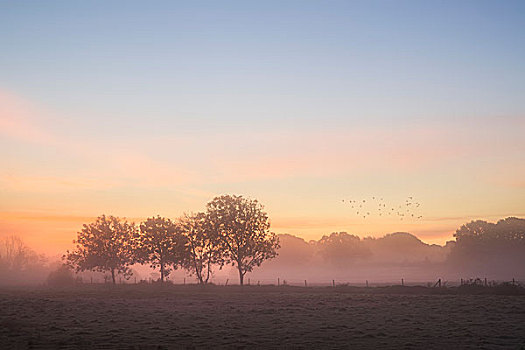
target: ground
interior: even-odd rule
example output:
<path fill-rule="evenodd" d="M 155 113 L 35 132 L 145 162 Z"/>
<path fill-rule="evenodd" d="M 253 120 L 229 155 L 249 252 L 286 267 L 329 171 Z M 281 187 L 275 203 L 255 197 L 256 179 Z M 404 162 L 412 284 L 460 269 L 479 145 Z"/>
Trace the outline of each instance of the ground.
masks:
<path fill-rule="evenodd" d="M 0 289 L 0 349 L 110 349 L 246 348 L 350 348 L 354 349 L 369 348 L 488 348 L 525 349 L 525 296 L 429 294 L 421 293 L 389 293 L 371 292 L 367 289 L 270 287 L 262 286 L 201 288 L 197 286 L 174 286 L 166 287 L 133 285 L 125 286 L 94 285 L 64 289 L 30 288 Z"/>

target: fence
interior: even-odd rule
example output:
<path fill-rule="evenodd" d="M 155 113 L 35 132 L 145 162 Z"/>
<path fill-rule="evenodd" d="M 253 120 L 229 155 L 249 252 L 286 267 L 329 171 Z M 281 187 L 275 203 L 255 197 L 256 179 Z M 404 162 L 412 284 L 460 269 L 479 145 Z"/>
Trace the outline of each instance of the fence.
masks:
<path fill-rule="evenodd" d="M 458 280 L 444 280 L 440 278 L 432 281 L 416 280 L 411 281 L 403 278 L 397 280 L 386 280 L 380 281 L 366 280 L 362 281 L 341 279 L 321 280 L 293 279 L 287 279 L 278 277 L 274 279 L 255 279 L 249 278 L 245 279 L 244 285 L 250 286 L 305 287 L 363 287 L 367 288 L 372 287 L 381 287 L 397 285 L 409 287 L 420 286 L 436 288 L 445 287 L 456 287 L 466 285 L 474 285 L 488 287 L 494 286 L 503 283 L 524 287 L 525 283 L 514 278 L 510 281 L 506 280 L 490 280 L 486 278 L 461 278 Z M 132 277 L 128 279 L 121 277 L 117 277 L 116 284 L 153 284 L 160 283 L 160 280 L 152 278 L 142 279 L 136 277 Z M 111 276 L 103 276 L 84 278 L 78 276 L 76 280 L 78 284 L 112 284 Z M 175 285 L 193 285 L 198 284 L 197 279 L 190 277 L 166 279 L 167 283 Z M 226 286 L 239 285 L 238 279 L 222 278 L 213 278 L 208 282 L 213 285 Z"/>

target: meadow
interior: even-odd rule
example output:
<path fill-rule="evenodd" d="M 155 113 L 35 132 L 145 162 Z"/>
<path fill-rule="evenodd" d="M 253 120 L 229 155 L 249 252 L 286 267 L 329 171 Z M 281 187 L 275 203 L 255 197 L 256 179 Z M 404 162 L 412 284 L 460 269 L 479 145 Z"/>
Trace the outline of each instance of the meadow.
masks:
<path fill-rule="evenodd" d="M 321 348 L 325 349 L 406 348 L 411 349 L 432 348 L 491 348 L 519 349 L 525 347 L 525 296 L 521 293 L 502 293 L 518 295 L 501 295 L 457 288 L 393 287 L 320 287 L 260 286 L 134 285 L 87 284 L 60 289 L 42 287 L 24 288 L 5 288 L 0 291 L 0 349 L 175 349 L 226 348 L 289 348 L 300 349 Z"/>

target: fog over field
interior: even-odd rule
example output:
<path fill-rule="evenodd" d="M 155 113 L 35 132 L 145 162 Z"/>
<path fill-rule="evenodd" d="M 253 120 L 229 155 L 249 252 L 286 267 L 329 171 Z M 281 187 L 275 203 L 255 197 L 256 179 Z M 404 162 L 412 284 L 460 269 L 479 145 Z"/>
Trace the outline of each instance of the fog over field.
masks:
<path fill-rule="evenodd" d="M 337 232 L 308 242 L 299 237 L 287 234 L 278 235 L 280 246 L 277 257 L 265 261 L 246 276 L 245 284 L 280 284 L 301 285 L 325 285 L 349 283 L 357 285 L 389 283 L 400 284 L 402 279 L 405 284 L 425 284 L 439 280 L 451 285 L 458 284 L 461 279 L 479 278 L 498 281 L 525 280 L 525 219 L 508 218 L 495 224 L 480 221 L 472 222 L 457 229 L 457 240 L 447 242 L 444 246 L 433 244 L 426 244 L 410 233 L 397 232 L 378 238 L 367 237 L 363 238 L 343 232 Z M 37 254 L 18 237 L 11 236 L 0 239 L 0 285 L 37 285 L 49 283 L 50 272 L 55 275 L 61 271 L 62 259 Z M 136 283 L 142 280 L 154 281 L 159 278 L 158 269 L 152 269 L 147 265 L 133 264 L 130 279 L 118 275 L 118 283 Z M 212 267 L 211 284 L 238 284 L 237 268 L 226 265 Z M 86 271 L 75 274 L 64 271 L 83 283 L 96 283 L 109 282 L 107 273 Z M 167 279 L 177 284 L 197 282 L 194 275 L 178 266 Z"/>

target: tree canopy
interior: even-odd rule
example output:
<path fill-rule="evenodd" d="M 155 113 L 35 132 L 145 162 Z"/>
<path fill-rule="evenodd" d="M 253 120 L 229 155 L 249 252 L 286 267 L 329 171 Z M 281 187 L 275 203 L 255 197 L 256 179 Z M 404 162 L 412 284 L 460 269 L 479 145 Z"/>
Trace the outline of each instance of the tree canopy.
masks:
<path fill-rule="evenodd" d="M 191 215 L 185 214 L 180 220 L 180 225 L 184 235 L 188 243 L 188 252 L 184 266 L 187 270 L 194 274 L 200 284 L 207 284 L 212 274 L 212 269 L 214 265 L 222 267 L 224 263 L 223 254 L 217 236 L 214 235 L 206 213 L 198 213 Z"/>
<path fill-rule="evenodd" d="M 525 264 L 525 219 L 521 219 L 513 217 L 509 217 L 499 221 L 495 224 L 480 220 L 474 221 L 461 226 L 455 233 L 456 240 L 456 244 L 450 255 L 450 261 L 455 268 L 459 267 L 479 272 L 493 272 L 498 274 L 502 274 L 510 266 Z"/>
<path fill-rule="evenodd" d="M 329 262 L 333 265 L 338 266 L 347 266 L 348 263 L 353 261 L 358 258 L 368 257 L 371 254 L 369 250 L 362 246 L 360 238 L 354 235 L 351 235 L 345 232 L 335 232 L 328 236 L 323 236 L 317 243 L 320 253 L 325 261 Z"/>
<path fill-rule="evenodd" d="M 181 233 L 181 229 L 169 219 L 158 216 L 149 218 L 140 224 L 140 231 L 137 231 L 134 240 L 134 252 L 136 261 L 143 264 L 148 262 L 153 269 L 159 268 L 162 283 L 168 277 L 172 269 L 182 265 L 186 254 L 186 239 Z"/>
<path fill-rule="evenodd" d="M 133 223 L 129 223 L 124 219 L 112 216 L 101 215 L 95 222 L 83 225 L 83 229 L 77 234 L 77 238 L 74 242 L 77 248 L 73 251 L 68 251 L 64 257 L 67 265 L 76 269 L 77 272 L 88 270 L 103 272 L 111 272 L 112 280 L 116 284 L 115 273 L 121 274 L 126 278 L 131 277 L 131 270 L 129 266 L 134 263 L 133 238 L 137 233 L 137 228 Z"/>
<path fill-rule="evenodd" d="M 252 271 L 254 267 L 260 266 L 265 260 L 273 258 L 277 255 L 277 250 L 280 246 L 278 238 L 275 234 L 269 231 L 270 225 L 267 213 L 263 211 L 263 206 L 256 200 L 248 199 L 241 196 L 229 195 L 224 195 L 215 198 L 207 204 L 207 217 L 212 231 L 219 243 L 224 254 L 225 262 L 237 267 L 239 275 L 239 282 L 243 286 L 245 273 Z"/>

